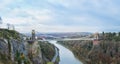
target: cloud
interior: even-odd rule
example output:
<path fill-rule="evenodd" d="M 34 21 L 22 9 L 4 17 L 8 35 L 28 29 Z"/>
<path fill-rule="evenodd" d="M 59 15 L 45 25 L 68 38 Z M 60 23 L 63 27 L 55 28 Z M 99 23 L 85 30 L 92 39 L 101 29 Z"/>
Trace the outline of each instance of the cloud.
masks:
<path fill-rule="evenodd" d="M 84 15 L 80 16 L 76 16 L 72 17 L 72 20 L 76 23 L 87 26 L 98 26 L 98 27 L 102 25 L 102 21 L 101 23 L 100 19 L 96 18 L 92 17 L 94 16 L 87 15 Z"/>
<path fill-rule="evenodd" d="M 4 8 L 5 7 L 13 1 L 14 0 L 0 0 L 1 4 L 0 5 L 0 9 Z"/>
<path fill-rule="evenodd" d="M 3 17 L 3 22 L 6 23 L 10 23 L 15 25 L 18 24 L 16 25 L 21 24 L 29 24 L 27 25 L 32 24 L 36 24 L 50 22 L 53 20 L 53 16 L 51 11 L 46 9 L 38 10 L 26 9 L 22 9 L 16 8 L 12 10 L 12 12 L 11 10 L 9 14 L 7 14 L 7 17 Z"/>
<path fill-rule="evenodd" d="M 71 31 L 87 31 L 91 32 L 98 31 L 119 31 L 117 27 L 120 27 L 119 25 L 120 23 L 120 15 L 119 11 L 120 11 L 118 0 L 111 1 L 109 0 L 89 0 L 91 1 L 85 0 L 37 0 L 33 2 L 33 0 L 1 0 L 0 2 L 2 2 L 0 5 L 0 11 L 1 9 L 0 15 L 3 16 L 3 23 L 10 23 L 15 25 L 18 31 L 23 32 L 28 32 L 34 29 L 41 32 L 52 32 L 58 31 L 56 32 L 66 31 L 64 32 Z M 110 28 L 113 27 L 115 28 Z M 26 29 L 28 30 L 25 30 Z"/>

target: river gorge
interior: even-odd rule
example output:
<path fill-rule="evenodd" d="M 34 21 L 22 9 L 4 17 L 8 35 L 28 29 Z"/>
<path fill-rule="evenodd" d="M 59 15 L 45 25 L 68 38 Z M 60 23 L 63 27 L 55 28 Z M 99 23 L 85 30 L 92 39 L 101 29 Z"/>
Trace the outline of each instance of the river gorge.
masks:
<path fill-rule="evenodd" d="M 55 45 L 59 50 L 60 60 L 59 64 L 84 64 L 82 62 L 78 60 L 70 50 L 59 44 L 57 44 L 57 41 L 52 40 L 50 41 L 49 42 Z"/>

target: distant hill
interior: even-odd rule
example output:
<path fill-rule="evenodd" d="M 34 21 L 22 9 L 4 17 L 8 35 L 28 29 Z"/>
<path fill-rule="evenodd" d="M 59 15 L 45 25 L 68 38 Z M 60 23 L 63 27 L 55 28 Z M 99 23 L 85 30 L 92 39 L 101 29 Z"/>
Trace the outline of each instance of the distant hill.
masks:
<path fill-rule="evenodd" d="M 46 33 L 42 34 L 38 33 L 37 36 L 52 37 L 59 38 L 77 38 L 90 35 L 93 33 L 85 32 L 66 32 L 64 33 Z"/>
<path fill-rule="evenodd" d="M 62 32 L 56 33 L 58 32 L 54 32 L 52 33 L 36 33 L 36 36 L 39 38 L 52 39 L 57 39 L 61 38 L 59 39 L 64 38 L 78 38 L 88 36 L 93 34 L 89 32 Z M 26 36 L 31 36 L 31 34 L 29 33 L 25 33 Z"/>

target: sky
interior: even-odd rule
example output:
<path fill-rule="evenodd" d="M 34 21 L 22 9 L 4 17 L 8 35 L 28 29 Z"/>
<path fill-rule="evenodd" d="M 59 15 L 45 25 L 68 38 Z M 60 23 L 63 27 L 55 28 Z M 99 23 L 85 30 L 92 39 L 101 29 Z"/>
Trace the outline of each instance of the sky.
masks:
<path fill-rule="evenodd" d="M 120 31 L 120 0 L 0 0 L 0 15 L 2 19 L 2 24 L 0 24 L 0 27 L 2 27 L 6 28 L 6 24 L 8 23 L 14 25 L 16 30 L 22 33 L 25 33 L 33 31 L 31 30 L 33 29 L 38 32 L 100 32 L 104 31 L 109 32 L 116 32 Z"/>

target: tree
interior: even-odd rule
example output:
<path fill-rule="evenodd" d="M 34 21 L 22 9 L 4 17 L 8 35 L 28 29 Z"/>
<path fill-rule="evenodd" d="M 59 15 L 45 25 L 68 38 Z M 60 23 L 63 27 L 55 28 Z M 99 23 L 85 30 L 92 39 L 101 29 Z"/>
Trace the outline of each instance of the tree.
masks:
<path fill-rule="evenodd" d="M 105 34 L 103 30 L 102 34 L 104 37 Z"/>
<path fill-rule="evenodd" d="M 120 32 L 118 34 L 120 37 Z"/>
<path fill-rule="evenodd" d="M 7 23 L 8 31 L 10 29 L 10 25 L 11 24 Z"/>
<path fill-rule="evenodd" d="M 105 38 L 105 34 L 103 30 L 102 35 L 104 40 Z"/>
<path fill-rule="evenodd" d="M 116 33 L 114 31 L 113 36 L 116 36 Z"/>
<path fill-rule="evenodd" d="M 2 24 L 2 18 L 0 16 L 0 24 Z"/>
<path fill-rule="evenodd" d="M 2 18 L 0 16 L 0 24 L 2 24 Z"/>

